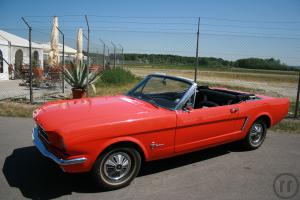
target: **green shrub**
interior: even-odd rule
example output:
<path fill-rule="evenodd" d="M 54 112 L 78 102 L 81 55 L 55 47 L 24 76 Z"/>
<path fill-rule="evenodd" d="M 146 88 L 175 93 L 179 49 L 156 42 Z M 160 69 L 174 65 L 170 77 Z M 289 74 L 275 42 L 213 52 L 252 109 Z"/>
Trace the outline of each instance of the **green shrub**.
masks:
<path fill-rule="evenodd" d="M 105 71 L 102 76 L 100 80 L 99 82 L 98 80 L 98 84 L 102 83 L 112 85 L 121 85 L 134 82 L 136 79 L 136 77 L 129 71 L 125 69 L 120 68 L 116 68 L 114 69 L 110 69 Z"/>

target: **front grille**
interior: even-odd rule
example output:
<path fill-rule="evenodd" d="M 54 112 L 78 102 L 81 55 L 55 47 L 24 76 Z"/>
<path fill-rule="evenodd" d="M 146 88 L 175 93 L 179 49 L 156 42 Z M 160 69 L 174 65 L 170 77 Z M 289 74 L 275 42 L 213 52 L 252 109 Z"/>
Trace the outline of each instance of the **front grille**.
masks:
<path fill-rule="evenodd" d="M 69 155 L 63 152 L 59 149 L 50 143 L 48 135 L 46 131 L 39 125 L 37 125 L 38 131 L 38 135 L 41 140 L 47 149 L 47 150 L 51 152 L 56 156 L 60 158 L 65 158 Z"/>
<path fill-rule="evenodd" d="M 41 139 L 48 144 L 49 144 L 49 140 L 48 135 L 41 126 L 38 125 L 37 128 L 38 126 L 38 134 Z"/>

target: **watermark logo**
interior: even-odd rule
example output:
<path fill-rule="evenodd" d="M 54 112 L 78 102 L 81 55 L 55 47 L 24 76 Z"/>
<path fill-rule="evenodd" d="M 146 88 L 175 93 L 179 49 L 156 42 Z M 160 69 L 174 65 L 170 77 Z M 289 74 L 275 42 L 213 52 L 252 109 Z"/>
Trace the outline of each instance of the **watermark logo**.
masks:
<path fill-rule="evenodd" d="M 292 198 L 296 196 L 299 190 L 299 183 L 297 177 L 292 174 L 288 173 L 282 173 L 284 174 L 279 174 L 279 175 L 275 177 L 273 184 L 273 188 L 276 195 L 280 198 L 284 199 L 288 199 Z"/>

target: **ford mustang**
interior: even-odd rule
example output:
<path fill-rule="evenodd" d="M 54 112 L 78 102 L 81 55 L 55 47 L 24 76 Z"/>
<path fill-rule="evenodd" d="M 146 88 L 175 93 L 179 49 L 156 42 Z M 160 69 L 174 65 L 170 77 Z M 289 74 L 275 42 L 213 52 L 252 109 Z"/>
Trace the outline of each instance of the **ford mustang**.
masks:
<path fill-rule="evenodd" d="M 32 133 L 33 140 L 37 148 L 42 154 L 57 163 L 63 171 L 70 173 L 85 172 L 90 172 L 101 187 L 108 189 L 116 189 L 128 185 L 137 175 L 143 162 L 161 159 L 236 141 L 245 148 L 252 150 L 261 146 L 266 136 L 267 129 L 276 124 L 286 116 L 289 106 L 289 100 L 285 98 L 276 98 L 217 88 L 211 88 L 207 86 L 199 86 L 190 79 L 159 74 L 150 74 L 125 95 L 65 100 L 47 103 L 33 112 L 33 117 L 36 124 Z"/>

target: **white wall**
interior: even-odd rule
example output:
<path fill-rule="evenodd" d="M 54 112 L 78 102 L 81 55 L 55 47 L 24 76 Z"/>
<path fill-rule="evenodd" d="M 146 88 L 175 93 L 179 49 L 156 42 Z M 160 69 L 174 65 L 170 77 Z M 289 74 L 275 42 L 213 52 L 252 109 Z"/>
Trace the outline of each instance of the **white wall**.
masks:
<path fill-rule="evenodd" d="M 21 49 L 23 53 L 23 64 L 29 64 L 29 49 L 24 47 L 20 47 L 12 46 L 12 50 L 11 63 L 14 64 L 15 62 L 15 54 L 17 50 Z M 32 58 L 33 56 L 34 51 L 38 51 L 39 57 L 40 67 L 43 67 L 43 51 L 42 49 L 38 49 L 32 48 Z"/>
<path fill-rule="evenodd" d="M 3 66 L 4 70 L 3 73 L 0 73 L 0 80 L 9 80 L 8 67 L 8 66 L 4 60 L 3 62 Z M 0 44 L 0 50 L 2 51 L 3 57 L 3 58 L 9 62 L 9 50 L 8 46 Z"/>
<path fill-rule="evenodd" d="M 29 64 L 29 48 L 25 47 L 10 46 L 12 47 L 10 48 L 7 43 L 5 45 L 5 41 L 3 44 L 0 40 L 0 48 L 3 54 L 3 58 L 5 59 L 14 66 L 15 62 L 15 54 L 17 50 L 21 49 L 23 53 L 23 64 Z M 3 61 L 4 73 L 0 73 L 0 80 L 9 80 L 8 67 L 8 65 L 4 62 Z M 44 68 L 43 67 L 43 50 L 41 49 L 32 48 L 32 58 L 33 56 L 34 51 L 38 51 L 39 57 L 40 67 Z"/>

